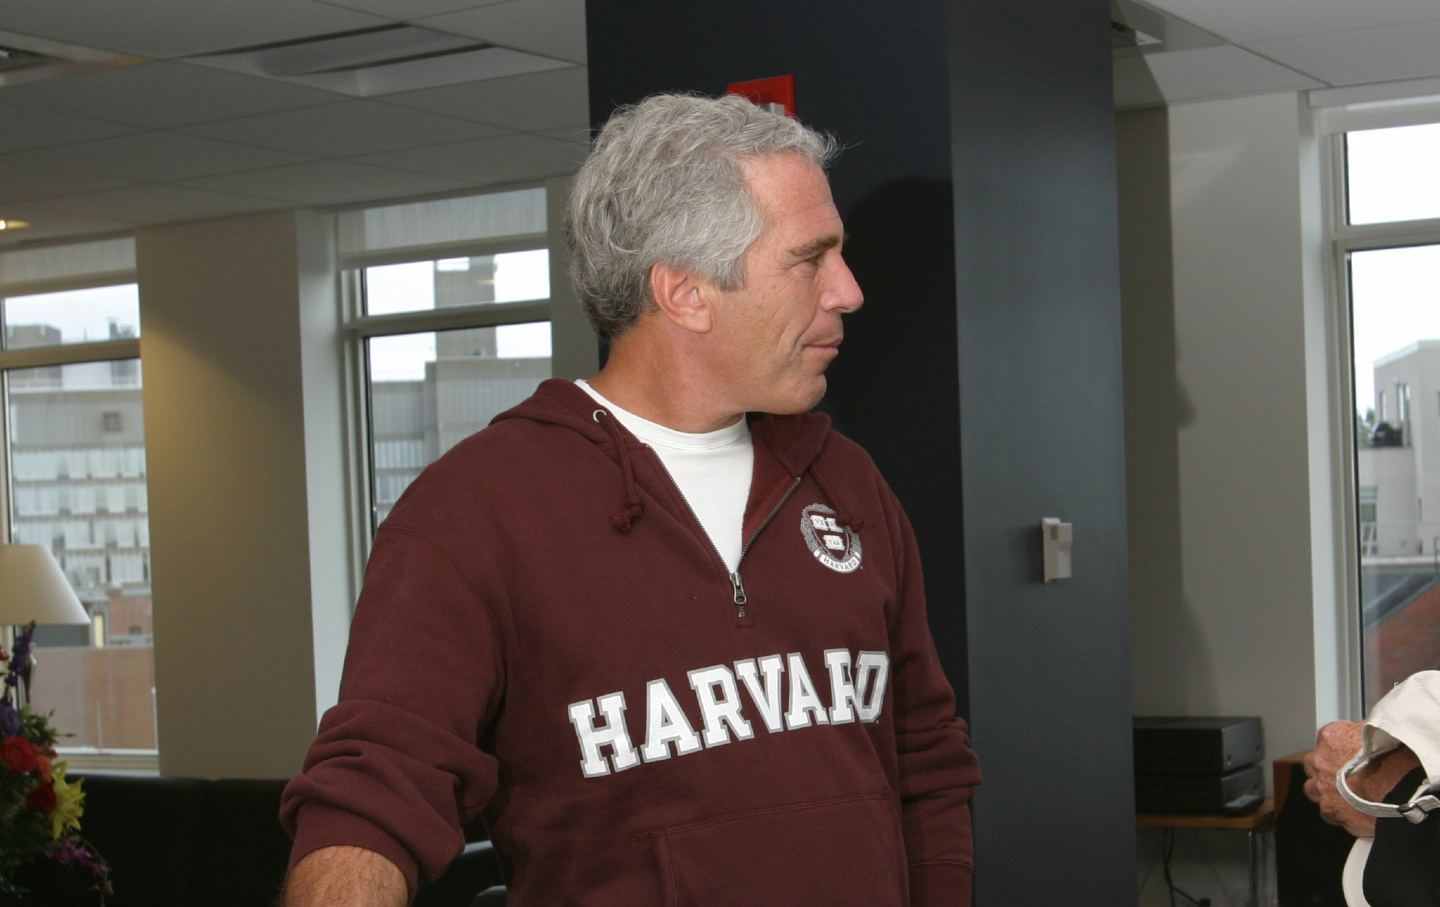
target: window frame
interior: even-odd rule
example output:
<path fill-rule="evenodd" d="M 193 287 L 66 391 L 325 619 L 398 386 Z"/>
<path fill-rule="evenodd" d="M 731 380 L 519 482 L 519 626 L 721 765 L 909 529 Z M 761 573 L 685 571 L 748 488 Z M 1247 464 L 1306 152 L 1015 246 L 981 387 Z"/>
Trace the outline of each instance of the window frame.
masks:
<path fill-rule="evenodd" d="M 1440 97 L 1384 98 L 1370 92 L 1337 91 L 1311 92 L 1311 104 L 1317 107 L 1316 126 L 1321 135 L 1322 195 L 1326 289 L 1331 315 L 1332 386 L 1335 404 L 1332 413 L 1337 428 L 1334 487 L 1338 500 L 1334 509 L 1339 525 L 1338 578 L 1344 583 L 1337 598 L 1341 612 L 1336 617 L 1340 648 L 1338 665 L 1351 719 L 1365 714 L 1361 549 L 1364 544 L 1361 515 L 1353 337 L 1353 303 L 1349 258 L 1355 253 L 1419 246 L 1440 245 L 1440 217 L 1364 224 L 1349 224 L 1346 133 L 1356 131 L 1440 123 Z M 1397 398 L 1394 402 L 1397 417 L 1402 404 Z"/>
<path fill-rule="evenodd" d="M 560 335 L 573 328 L 571 321 L 554 317 L 560 304 L 570 299 L 560 205 L 566 193 L 569 180 L 561 179 L 497 187 L 466 195 L 480 196 L 537 187 L 546 191 L 546 231 L 483 239 L 423 244 L 396 249 L 341 254 L 337 261 L 344 349 L 346 441 L 350 471 L 351 546 L 354 553 L 356 589 L 363 583 L 363 568 L 374 544 L 374 455 L 371 436 L 372 408 L 369 387 L 367 344 L 370 339 L 397 335 L 488 328 L 545 321 L 551 332 L 551 376 L 563 373 L 556 353 L 565 342 Z M 365 314 L 364 268 L 451 258 L 487 256 L 546 248 L 549 254 L 550 292 L 544 299 L 499 303 L 483 303 L 374 315 Z"/>
<path fill-rule="evenodd" d="M 0 339 L 0 400 L 8 401 L 11 372 L 24 369 L 132 360 L 142 361 L 140 337 L 7 349 Z M 8 298 L 132 284 L 139 285 L 137 269 L 130 268 L 85 273 L 72 277 L 53 277 L 25 280 L 0 281 L 0 326 L 3 326 L 3 308 Z M 158 741 L 155 750 L 103 749 L 92 747 L 58 747 L 72 771 L 135 774 L 159 774 L 159 753 Z M 0 536 L 8 543 L 14 538 L 13 504 L 14 495 L 10 442 L 13 430 L 8 402 L 0 413 Z M 74 239 L 61 242 L 29 245 L 22 248 L 59 248 L 76 245 Z M 129 237 L 95 237 L 112 239 Z M 155 693 L 152 689 L 152 710 Z"/>

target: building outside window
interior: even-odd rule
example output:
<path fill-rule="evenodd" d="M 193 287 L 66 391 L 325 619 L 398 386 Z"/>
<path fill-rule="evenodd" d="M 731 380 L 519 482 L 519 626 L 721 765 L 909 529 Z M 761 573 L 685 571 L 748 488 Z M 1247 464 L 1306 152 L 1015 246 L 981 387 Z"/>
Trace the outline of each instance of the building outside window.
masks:
<path fill-rule="evenodd" d="M 494 416 L 525 398 L 551 372 L 550 261 L 545 189 L 538 187 L 461 198 L 387 206 L 343 213 L 338 224 L 357 390 L 356 419 L 366 466 L 363 496 L 371 534 L 422 469 L 465 437 L 485 426 Z"/>
<path fill-rule="evenodd" d="M 1355 512 L 1360 594 L 1359 631 L 1365 710 L 1394 684 L 1415 671 L 1440 666 L 1440 411 L 1411 404 L 1414 399 L 1440 398 L 1440 182 L 1433 163 L 1440 158 L 1440 122 L 1348 131 L 1339 139 L 1334 244 L 1349 315 L 1355 436 Z"/>
<path fill-rule="evenodd" d="M 144 430 L 139 357 L 139 307 L 131 240 L 115 240 L 0 252 L 0 321 L 4 321 L 0 361 L 4 395 L 5 533 L 9 542 L 48 545 L 93 621 L 89 627 L 41 627 L 36 631 L 36 664 L 32 704 L 40 711 L 52 711 L 64 751 L 153 760 L 157 745 Z"/>

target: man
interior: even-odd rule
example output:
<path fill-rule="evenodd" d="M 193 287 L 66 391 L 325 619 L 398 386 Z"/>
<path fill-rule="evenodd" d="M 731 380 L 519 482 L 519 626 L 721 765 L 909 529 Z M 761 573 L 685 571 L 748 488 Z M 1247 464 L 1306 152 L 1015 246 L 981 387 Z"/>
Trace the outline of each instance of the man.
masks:
<path fill-rule="evenodd" d="M 738 98 L 656 97 L 617 113 L 604 128 L 573 187 L 568 226 L 574 281 L 594 327 L 612 346 L 605 368 L 587 383 L 554 380 L 436 462 L 410 488 L 379 531 L 352 631 L 340 703 L 326 715 L 302 773 L 288 787 L 281 815 L 296 837 L 288 905 L 402 905 L 420 875 L 436 875 L 460 849 L 459 824 L 482 812 L 506 867 L 512 905 L 785 904 L 969 904 L 972 863 L 969 799 L 979 773 L 927 628 L 919 556 L 903 511 L 865 453 L 813 413 L 843 337 L 842 316 L 860 308 L 863 296 L 841 255 L 844 232 L 822 168 L 834 154 L 834 141 Z"/>

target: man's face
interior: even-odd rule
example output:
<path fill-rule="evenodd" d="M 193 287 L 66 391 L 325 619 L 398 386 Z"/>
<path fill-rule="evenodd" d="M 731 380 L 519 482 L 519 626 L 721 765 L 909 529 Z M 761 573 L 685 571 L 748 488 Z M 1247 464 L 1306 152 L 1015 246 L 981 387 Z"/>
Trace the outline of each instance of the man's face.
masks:
<path fill-rule="evenodd" d="M 745 253 L 746 286 L 732 291 L 719 291 L 714 312 L 721 367 L 730 397 L 738 412 L 753 411 L 781 414 L 809 411 L 826 392 L 825 370 L 836 357 L 843 334 L 842 316 L 860 308 L 864 296 L 841 255 L 843 227 L 823 171 L 799 155 L 786 154 L 753 159 L 743 166 L 749 188 L 769 226 Z"/>

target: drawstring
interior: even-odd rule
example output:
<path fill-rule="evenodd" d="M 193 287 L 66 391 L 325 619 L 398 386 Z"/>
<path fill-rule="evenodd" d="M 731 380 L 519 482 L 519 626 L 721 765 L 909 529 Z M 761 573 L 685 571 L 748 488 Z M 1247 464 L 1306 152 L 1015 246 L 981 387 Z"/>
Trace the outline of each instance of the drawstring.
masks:
<path fill-rule="evenodd" d="M 644 504 L 640 497 L 638 488 L 636 484 L 627 444 L 618 422 L 605 409 L 595 409 L 592 414 L 592 419 L 603 426 L 609 433 L 619 453 L 622 471 L 624 476 L 626 494 L 622 508 L 611 515 L 611 525 L 617 532 L 626 533 L 632 528 L 634 520 L 639 518 L 644 512 Z"/>
<path fill-rule="evenodd" d="M 821 491 L 834 507 L 836 511 L 836 518 L 840 525 L 846 526 L 858 533 L 864 527 L 864 521 L 862 517 L 852 514 L 845 509 L 841 501 L 833 492 L 822 477 L 819 470 L 812 464 L 809 472 Z"/>

